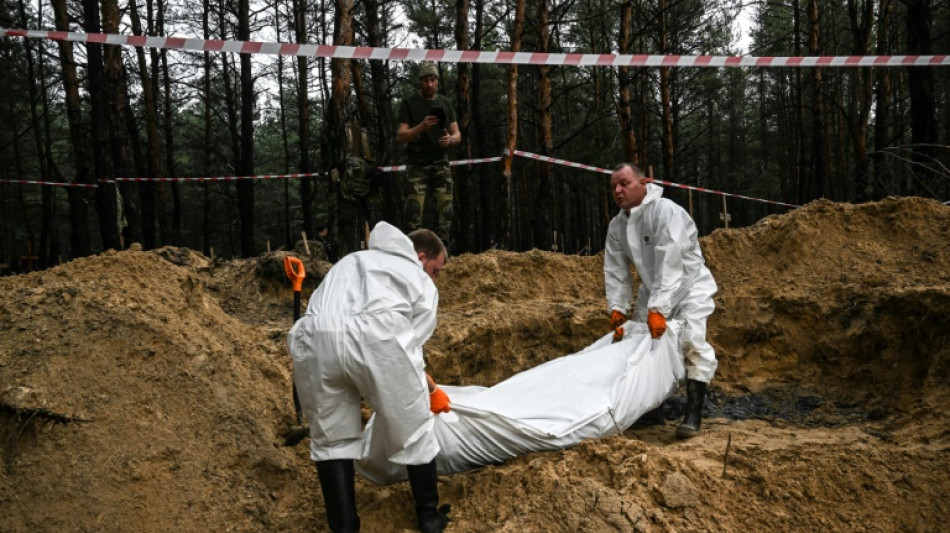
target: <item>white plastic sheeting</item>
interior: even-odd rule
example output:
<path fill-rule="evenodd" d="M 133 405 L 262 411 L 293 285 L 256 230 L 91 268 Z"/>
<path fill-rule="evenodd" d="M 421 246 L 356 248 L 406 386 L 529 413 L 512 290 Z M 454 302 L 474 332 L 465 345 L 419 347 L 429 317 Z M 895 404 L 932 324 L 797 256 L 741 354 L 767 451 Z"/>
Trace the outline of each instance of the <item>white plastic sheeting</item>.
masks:
<path fill-rule="evenodd" d="M 629 322 L 624 325 L 626 336 L 622 341 L 612 344 L 612 332 L 579 352 L 556 359 L 518 374 L 490 388 L 475 386 L 443 386 L 451 401 L 451 412 L 437 416 L 434 430 L 441 448 L 437 461 L 439 474 L 460 472 L 505 461 L 524 454 L 569 448 L 585 440 L 620 433 L 634 423 L 642 414 L 661 405 L 685 378 L 685 368 L 677 337 L 682 326 L 679 321 L 670 321 L 666 334 L 658 340 L 651 339 L 646 324 Z M 372 417 L 364 430 L 363 459 L 357 463 L 357 472 L 380 485 L 406 480 L 406 468 L 387 461 L 381 446 L 374 445 Z"/>

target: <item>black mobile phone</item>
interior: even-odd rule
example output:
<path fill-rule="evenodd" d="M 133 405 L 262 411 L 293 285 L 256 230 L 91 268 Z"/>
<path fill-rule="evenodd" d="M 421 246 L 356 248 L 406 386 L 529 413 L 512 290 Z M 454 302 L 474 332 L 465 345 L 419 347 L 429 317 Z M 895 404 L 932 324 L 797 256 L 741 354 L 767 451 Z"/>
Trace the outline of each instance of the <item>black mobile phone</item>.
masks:
<path fill-rule="evenodd" d="M 445 121 L 446 123 L 446 115 L 445 110 L 439 107 L 432 107 L 429 111 L 429 115 L 437 116 L 439 125 L 443 130 L 446 126 Z"/>

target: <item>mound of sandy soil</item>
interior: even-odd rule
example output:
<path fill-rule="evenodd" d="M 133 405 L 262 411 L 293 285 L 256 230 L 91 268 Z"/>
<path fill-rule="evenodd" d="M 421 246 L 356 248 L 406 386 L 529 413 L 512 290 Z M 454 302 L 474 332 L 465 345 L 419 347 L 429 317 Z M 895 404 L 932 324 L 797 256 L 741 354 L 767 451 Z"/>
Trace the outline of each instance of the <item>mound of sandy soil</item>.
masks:
<path fill-rule="evenodd" d="M 526 456 L 499 465 L 440 478 L 441 499 L 453 505 L 451 531 L 939 531 L 950 518 L 950 454 L 948 362 L 950 358 L 950 207 L 919 199 L 891 199 L 853 206 L 820 201 L 748 228 L 717 231 L 701 243 L 720 288 L 709 334 L 720 356 L 720 371 L 710 390 L 702 435 L 686 442 L 672 439 L 683 395 L 666 401 L 667 424 L 587 442 L 572 449 Z M 0 480 L 0 531 L 326 531 L 326 521 L 318 482 L 305 445 L 282 447 L 283 433 L 294 424 L 290 363 L 284 340 L 293 318 L 293 294 L 281 268 L 282 253 L 222 264 L 186 249 L 166 248 L 150 252 L 132 250 L 81 259 L 43 272 L 0 279 Z M 442 383 L 491 385 L 525 369 L 586 346 L 606 331 L 601 257 L 494 251 L 452 258 L 441 277 L 439 326 L 426 351 L 431 373 Z M 407 485 L 377 486 L 359 478 L 356 492 L 364 532 L 413 531 L 414 517 Z M 308 277 L 301 306 L 330 265 L 307 258 Z"/>
<path fill-rule="evenodd" d="M 721 288 L 715 315 L 711 321 L 712 337 L 722 353 L 719 377 L 722 383 L 755 391 L 785 382 L 801 383 L 837 397 L 840 402 L 854 403 L 879 418 L 892 414 L 924 415 L 925 404 L 946 405 L 950 389 L 946 385 L 950 320 L 950 208 L 937 202 L 914 198 L 894 199 L 858 206 L 819 201 L 784 216 L 772 216 L 745 230 L 720 230 L 704 241 L 704 251 Z"/>

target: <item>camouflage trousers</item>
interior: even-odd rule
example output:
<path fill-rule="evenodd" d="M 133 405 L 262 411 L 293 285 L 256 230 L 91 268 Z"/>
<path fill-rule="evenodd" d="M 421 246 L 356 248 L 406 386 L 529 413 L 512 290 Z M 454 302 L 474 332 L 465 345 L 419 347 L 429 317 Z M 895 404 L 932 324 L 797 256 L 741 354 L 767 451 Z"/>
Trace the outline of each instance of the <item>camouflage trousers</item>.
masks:
<path fill-rule="evenodd" d="M 427 165 L 407 165 L 406 184 L 405 223 L 407 232 L 423 227 L 434 230 L 448 247 L 451 227 L 454 213 L 453 202 L 453 179 L 448 161 Z"/>

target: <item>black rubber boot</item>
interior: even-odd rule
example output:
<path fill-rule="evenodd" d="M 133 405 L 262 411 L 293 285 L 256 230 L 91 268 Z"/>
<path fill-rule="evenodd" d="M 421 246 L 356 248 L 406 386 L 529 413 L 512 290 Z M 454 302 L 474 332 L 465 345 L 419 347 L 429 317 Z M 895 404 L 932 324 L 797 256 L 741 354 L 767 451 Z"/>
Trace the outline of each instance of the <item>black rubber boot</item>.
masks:
<path fill-rule="evenodd" d="M 450 520 L 447 514 L 451 506 L 446 505 L 439 508 L 436 461 L 434 460 L 427 464 L 419 465 L 407 465 L 407 470 L 411 491 L 415 501 L 419 529 L 424 533 L 439 533 L 443 531 Z"/>
<path fill-rule="evenodd" d="M 676 438 L 689 438 L 698 435 L 700 431 L 701 425 L 703 406 L 707 388 L 707 383 L 694 380 L 687 380 L 687 399 L 684 418 L 682 424 L 676 429 Z"/>
<path fill-rule="evenodd" d="M 328 460 L 315 462 L 317 469 L 325 504 L 330 531 L 334 533 L 354 533 L 360 530 L 360 522 L 356 506 L 354 460 Z"/>

